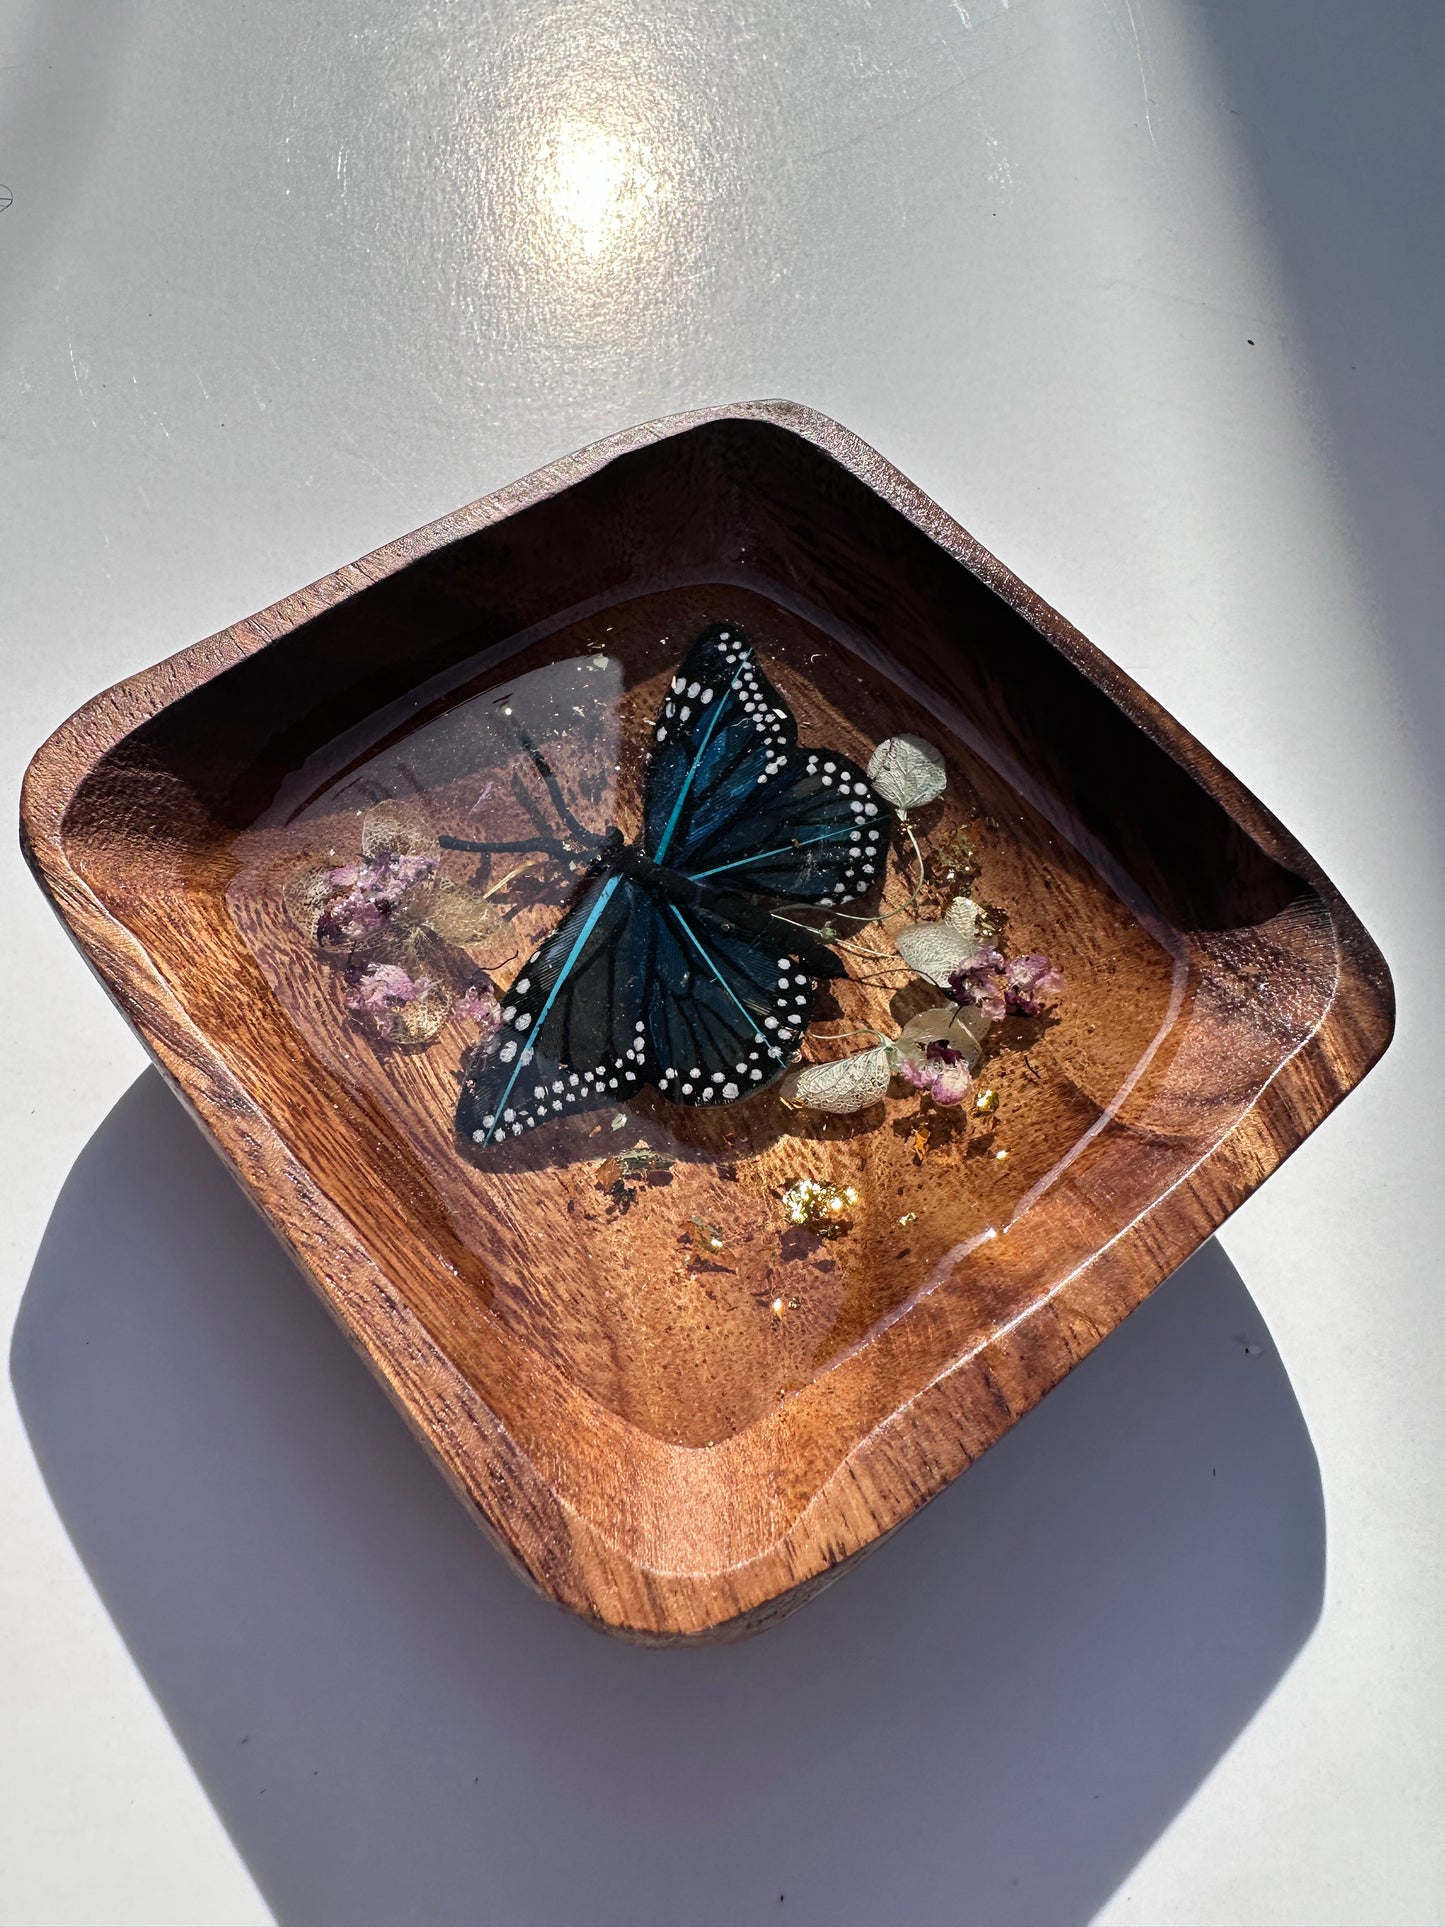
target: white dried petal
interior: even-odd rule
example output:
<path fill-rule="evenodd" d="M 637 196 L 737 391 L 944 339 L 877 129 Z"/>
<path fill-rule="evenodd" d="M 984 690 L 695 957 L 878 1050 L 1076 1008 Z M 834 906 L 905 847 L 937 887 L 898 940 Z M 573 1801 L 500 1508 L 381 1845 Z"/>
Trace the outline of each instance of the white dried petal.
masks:
<path fill-rule="evenodd" d="M 787 1104 L 841 1114 L 859 1112 L 880 1101 L 887 1091 L 892 1072 L 892 1050 L 885 1044 L 840 1060 L 803 1066 L 789 1072 L 780 1085 L 780 1095 Z"/>
<path fill-rule="evenodd" d="M 907 967 L 941 988 L 946 986 L 951 973 L 959 969 L 976 947 L 947 922 L 925 922 L 900 926 L 895 939 L 900 954 Z"/>
<path fill-rule="evenodd" d="M 942 754 L 931 744 L 913 735 L 902 735 L 885 740 L 876 748 L 867 768 L 868 778 L 879 795 L 895 808 L 903 811 L 921 808 L 943 793 L 947 783 L 946 767 Z"/>
<path fill-rule="evenodd" d="M 397 855 L 423 855 L 439 857 L 440 853 L 436 834 L 419 803 L 411 799 L 386 799 L 365 811 L 362 820 L 362 852 L 368 860 Z"/>
<path fill-rule="evenodd" d="M 982 907 L 967 896 L 960 896 L 952 901 L 944 915 L 944 922 L 958 932 L 972 949 L 979 948 L 978 925 L 983 914 Z"/>

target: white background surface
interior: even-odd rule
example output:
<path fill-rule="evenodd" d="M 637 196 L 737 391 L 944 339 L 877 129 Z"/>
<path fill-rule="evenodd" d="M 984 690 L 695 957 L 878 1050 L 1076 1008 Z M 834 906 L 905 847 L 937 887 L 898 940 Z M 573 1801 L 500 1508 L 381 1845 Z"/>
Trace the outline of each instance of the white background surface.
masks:
<path fill-rule="evenodd" d="M 1443 11 L 1436 5 L 1293 0 L 1210 6 L 1135 0 L 769 0 L 411 7 L 0 4 L 0 597 L 7 794 L 42 736 L 92 692 L 409 528 L 612 428 L 704 401 L 784 394 L 834 414 L 884 451 L 1148 687 L 1276 809 L 1343 887 L 1395 969 L 1401 1031 L 1383 1066 L 1226 1230 L 970 1476 L 818 1605 L 746 1648 L 675 1656 L 615 1648 L 524 1595 L 483 1546 L 162 1089 L 12 855 L 5 860 L 4 1303 L 19 1323 L 0 1445 L 0 1913 L 11 1923 L 883 1923 L 1420 1923 L 1442 1919 L 1441 863 L 1445 428 L 1440 361 Z"/>

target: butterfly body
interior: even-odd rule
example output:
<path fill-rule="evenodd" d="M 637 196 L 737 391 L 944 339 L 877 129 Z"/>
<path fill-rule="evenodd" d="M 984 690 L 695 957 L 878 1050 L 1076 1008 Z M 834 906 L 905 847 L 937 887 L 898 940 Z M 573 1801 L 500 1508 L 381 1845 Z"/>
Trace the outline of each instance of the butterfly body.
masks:
<path fill-rule="evenodd" d="M 840 960 L 820 940 L 793 919 L 779 917 L 779 907 L 766 899 L 737 890 L 730 890 L 655 862 L 639 844 L 622 844 L 619 832 L 614 832 L 618 840 L 617 848 L 603 853 L 601 867 L 634 880 L 660 903 L 705 910 L 739 930 L 749 931 L 774 947 L 790 943 L 807 962 L 810 976 L 839 977 L 847 974 Z"/>
<path fill-rule="evenodd" d="M 800 912 L 824 911 L 865 894 L 883 879 L 891 820 L 860 769 L 840 753 L 799 747 L 793 717 L 735 624 L 715 623 L 695 640 L 658 709 L 644 783 L 642 835 L 630 844 L 615 827 L 598 839 L 583 832 L 566 854 L 589 859 L 577 893 L 559 924 L 525 963 L 504 999 L 503 1027 L 468 1072 L 456 1113 L 459 1136 L 483 1147 L 564 1115 L 620 1102 L 648 1084 L 680 1104 L 726 1104 L 764 1088 L 785 1070 L 811 1017 L 813 980 L 844 975 L 842 964 Z"/>

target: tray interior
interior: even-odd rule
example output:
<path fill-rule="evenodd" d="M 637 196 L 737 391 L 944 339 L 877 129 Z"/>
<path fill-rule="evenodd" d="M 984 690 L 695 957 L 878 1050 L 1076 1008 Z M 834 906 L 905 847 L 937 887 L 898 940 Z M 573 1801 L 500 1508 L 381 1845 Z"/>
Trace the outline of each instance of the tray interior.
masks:
<path fill-rule="evenodd" d="M 858 1394 L 816 1477 L 870 1424 L 990 1337 L 1009 1330 L 1200 1163 L 1318 1024 L 1336 983 L 1334 926 L 1317 890 L 1254 842 L 1198 782 L 993 588 L 816 446 L 765 421 L 719 420 L 626 454 L 568 488 L 374 580 L 163 709 L 95 765 L 63 823 L 67 858 L 142 946 L 191 1019 L 363 1237 L 392 1289 L 496 1409 L 495 1346 L 503 1331 L 578 1403 L 670 1447 L 710 1446 L 748 1432 L 846 1369 Z M 914 914 L 936 915 L 951 893 L 946 856 L 964 830 L 979 868 L 971 893 L 1005 912 L 1011 949 L 1047 952 L 1067 981 L 1055 1014 L 997 1026 L 978 1082 L 998 1093 L 996 1112 L 941 1111 L 896 1082 L 886 1102 L 853 1118 L 788 1111 L 772 1091 L 710 1113 L 669 1105 L 655 1092 L 545 1127 L 481 1156 L 452 1130 L 459 1076 L 475 1035 L 457 1015 L 419 1049 L 379 1042 L 347 1016 L 344 974 L 286 913 L 287 884 L 310 868 L 358 861 L 366 811 L 400 797 L 438 829 L 465 837 L 525 838 L 547 805 L 517 731 L 538 737 L 577 816 L 634 829 L 648 726 L 677 661 L 706 622 L 741 622 L 796 715 L 800 743 L 834 746 L 864 763 L 882 738 L 909 731 L 944 752 L 950 786 L 915 822 L 932 881 Z M 505 987 L 576 885 L 553 865 L 449 851 L 442 874 L 493 894 L 496 926 L 463 947 Z M 856 955 L 848 980 L 818 997 L 813 1035 L 897 1026 L 939 994 Z M 851 1231 L 828 1239 L 786 1221 L 780 1194 L 805 1174 L 856 1188 Z M 882 896 L 885 911 L 909 898 L 914 861 L 900 838 Z M 618 1186 L 618 1154 L 644 1149 L 659 1181 Z"/>

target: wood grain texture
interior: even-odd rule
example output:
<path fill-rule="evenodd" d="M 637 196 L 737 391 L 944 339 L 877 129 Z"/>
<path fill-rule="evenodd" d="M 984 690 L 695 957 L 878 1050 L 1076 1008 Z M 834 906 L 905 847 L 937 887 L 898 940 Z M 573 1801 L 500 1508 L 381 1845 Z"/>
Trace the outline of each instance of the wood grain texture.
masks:
<path fill-rule="evenodd" d="M 36 874 L 96 972 L 484 1528 L 539 1589 L 610 1631 L 652 1643 L 736 1637 L 789 1611 L 931 1498 L 1069 1371 L 1290 1153 L 1377 1059 L 1390 1038 L 1393 992 L 1379 952 L 1310 857 L 1188 733 L 882 459 L 835 423 L 787 403 L 688 414 L 613 437 L 393 544 L 94 699 L 41 748 L 25 781 L 21 835 Z M 863 756 L 887 734 L 913 729 L 945 750 L 951 787 L 919 827 L 929 850 L 969 824 L 988 897 L 1020 940 L 1063 963 L 1070 989 L 1055 1022 L 1006 1028 L 988 1059 L 997 1118 L 957 1120 L 899 1095 L 859 1119 L 799 1119 L 767 1095 L 702 1118 L 644 1096 L 619 1126 L 595 1114 L 544 1127 L 509 1160 L 468 1160 L 450 1133 L 465 1034 L 451 1025 L 423 1052 L 374 1048 L 347 1023 L 335 977 L 285 915 L 284 890 L 300 866 L 357 856 L 361 807 L 406 778 L 441 821 L 463 828 L 484 777 L 500 797 L 516 789 L 504 755 L 479 761 L 472 722 L 497 690 L 605 650 L 616 667 L 610 813 L 636 813 L 640 724 L 693 627 L 722 615 L 745 623 L 798 717 L 800 739 Z M 828 1242 L 787 1232 L 777 1194 L 803 1173 L 856 1183 L 864 1198 L 851 1234 Z M 884 969 L 818 1008 L 814 1032 L 897 1022 L 921 1001 Z M 544 888 L 473 954 L 503 980 L 558 909 Z M 608 1201 L 607 1157 L 640 1143 L 677 1160 L 624 1214 Z M 447 857 L 455 882 L 495 882 L 498 858 Z M 696 1222 L 724 1232 L 723 1253 L 698 1249 Z M 896 865 L 884 905 L 908 894 Z"/>

